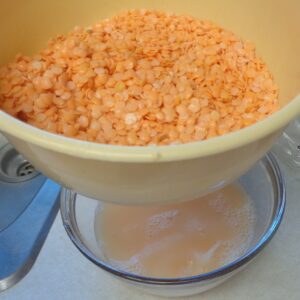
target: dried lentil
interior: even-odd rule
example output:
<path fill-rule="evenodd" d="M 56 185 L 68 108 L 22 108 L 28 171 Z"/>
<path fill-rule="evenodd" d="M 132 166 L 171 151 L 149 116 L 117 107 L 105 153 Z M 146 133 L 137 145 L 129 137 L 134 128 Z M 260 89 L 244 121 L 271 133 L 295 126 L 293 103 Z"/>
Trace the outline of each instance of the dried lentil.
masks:
<path fill-rule="evenodd" d="M 277 110 L 278 89 L 266 65 L 256 54 L 255 48 L 251 43 L 243 41 L 230 32 L 210 22 L 186 16 L 178 16 L 156 11 L 135 10 L 125 12 L 110 19 L 101 21 L 88 29 L 77 27 L 67 35 L 61 35 L 50 41 L 47 48 L 31 58 L 26 56 L 18 55 L 15 60 L 0 69 L 0 108 L 12 115 L 30 124 L 57 134 L 95 142 L 128 145 L 176 144 L 206 139 L 244 128 L 268 116 Z"/>

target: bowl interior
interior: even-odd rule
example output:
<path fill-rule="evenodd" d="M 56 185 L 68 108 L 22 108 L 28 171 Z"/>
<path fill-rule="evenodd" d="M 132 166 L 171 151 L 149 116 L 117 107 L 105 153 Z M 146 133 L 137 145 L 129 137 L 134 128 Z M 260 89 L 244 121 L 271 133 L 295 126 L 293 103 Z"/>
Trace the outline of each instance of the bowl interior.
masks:
<path fill-rule="evenodd" d="M 280 174 L 276 166 L 272 160 L 272 158 L 266 157 L 258 163 L 249 171 L 237 181 L 249 196 L 254 206 L 256 218 L 254 234 L 251 242 L 242 257 L 236 257 L 234 263 L 240 264 L 240 260 L 248 255 L 251 259 L 254 252 L 259 252 L 261 247 L 269 240 L 276 230 L 282 217 L 284 206 L 284 189 Z M 85 249 L 85 255 L 96 263 L 101 266 L 103 264 L 115 269 L 109 263 L 97 243 L 94 227 L 96 213 L 99 206 L 99 200 L 95 200 L 78 195 L 69 191 L 65 190 L 61 199 L 62 215 L 64 224 L 71 228 L 71 237 L 77 246 L 83 245 Z"/>

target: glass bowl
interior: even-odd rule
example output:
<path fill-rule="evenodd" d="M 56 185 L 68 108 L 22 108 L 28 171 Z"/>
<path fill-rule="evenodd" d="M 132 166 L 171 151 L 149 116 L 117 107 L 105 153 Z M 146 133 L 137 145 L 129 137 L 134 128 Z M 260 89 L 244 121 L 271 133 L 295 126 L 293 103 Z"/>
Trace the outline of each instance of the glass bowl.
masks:
<path fill-rule="evenodd" d="M 146 292 L 157 295 L 170 297 L 179 296 L 185 296 L 199 293 L 212 288 L 220 284 L 242 269 L 258 255 L 269 242 L 275 233 L 280 224 L 284 213 L 285 203 L 285 188 L 281 173 L 274 157 L 270 153 L 255 165 L 251 170 L 237 180 L 253 202 L 256 214 L 253 239 L 244 254 L 233 261 L 211 272 L 189 277 L 175 278 L 159 278 L 147 277 L 123 271 L 111 265 L 105 257 L 97 243 L 94 227 L 96 213 L 99 204 L 99 200 L 90 199 L 77 194 L 67 189 L 63 189 L 61 196 L 61 214 L 64 226 L 69 236 L 76 247 L 91 261 L 103 270 L 109 273 L 129 285 L 138 287 Z"/>

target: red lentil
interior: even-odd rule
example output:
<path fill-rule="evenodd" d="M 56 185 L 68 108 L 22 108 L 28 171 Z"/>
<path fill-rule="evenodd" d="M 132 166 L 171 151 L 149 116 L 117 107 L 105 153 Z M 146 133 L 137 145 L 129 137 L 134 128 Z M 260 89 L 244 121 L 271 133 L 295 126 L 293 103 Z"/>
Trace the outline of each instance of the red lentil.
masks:
<path fill-rule="evenodd" d="M 187 16 L 179 16 L 156 11 L 141 10 L 132 10 L 102 21 L 89 28 L 77 27 L 67 35 L 61 35 L 49 42 L 48 47 L 33 57 L 18 55 L 15 60 L 0 69 L 0 108 L 10 114 L 30 124 L 51 132 L 94 142 L 127 145 L 175 144 L 207 139 L 243 128 L 265 118 L 277 110 L 278 89 L 266 65 L 257 55 L 254 47 L 251 43 L 243 41 L 232 33 L 210 22 Z"/>

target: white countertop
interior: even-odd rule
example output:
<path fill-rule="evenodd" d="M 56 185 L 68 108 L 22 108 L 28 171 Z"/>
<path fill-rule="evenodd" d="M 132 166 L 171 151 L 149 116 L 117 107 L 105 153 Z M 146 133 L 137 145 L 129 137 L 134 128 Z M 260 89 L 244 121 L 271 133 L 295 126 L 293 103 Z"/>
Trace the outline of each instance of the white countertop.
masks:
<path fill-rule="evenodd" d="M 60 215 L 58 215 L 38 258 L 29 274 L 15 286 L 0 294 L 0 300 L 97 300 L 101 299 L 110 300 L 133 300 L 137 299 L 152 300 L 161 298 L 145 295 L 133 288 L 129 288 L 110 276 L 87 260 L 73 245 L 69 239 L 62 225 Z M 218 300 L 249 300 L 275 300 L 279 299 L 300 300 L 300 179 L 295 177 L 296 171 L 280 164 L 284 172 L 287 188 L 287 205 L 284 219 L 276 235 L 269 245 L 258 258 L 243 271 L 222 285 L 206 293 L 185 299 Z"/>

